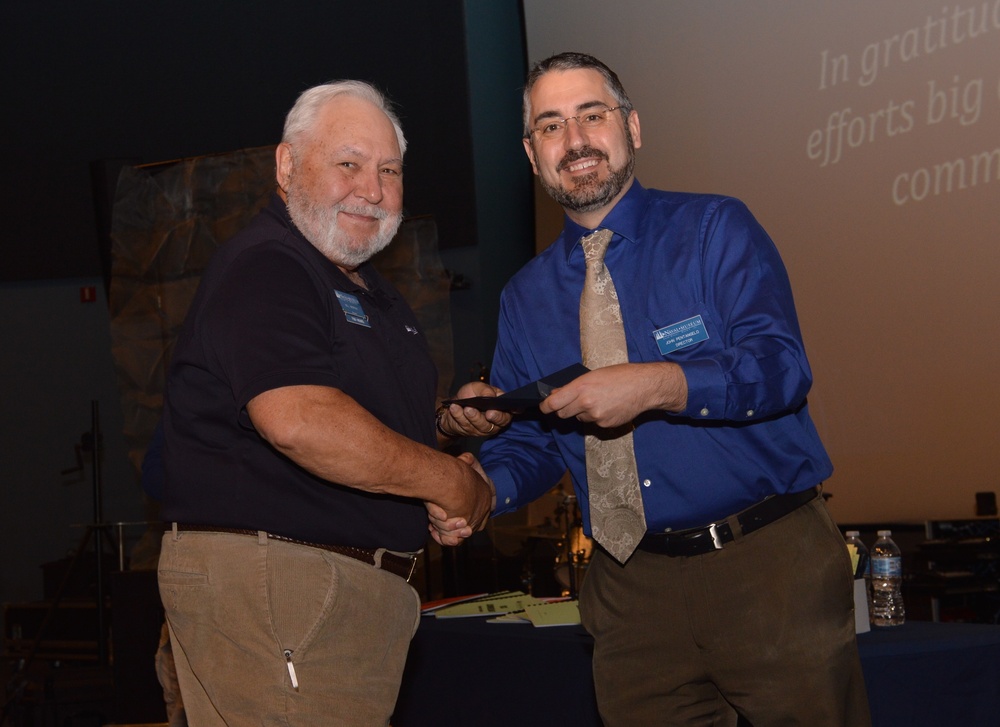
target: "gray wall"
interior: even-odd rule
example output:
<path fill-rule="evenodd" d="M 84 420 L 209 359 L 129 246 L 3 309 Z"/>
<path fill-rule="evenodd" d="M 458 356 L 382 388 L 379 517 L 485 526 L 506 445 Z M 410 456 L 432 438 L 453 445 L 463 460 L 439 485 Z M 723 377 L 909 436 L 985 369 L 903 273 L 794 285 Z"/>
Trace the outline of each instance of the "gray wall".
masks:
<path fill-rule="evenodd" d="M 638 111 L 643 133 L 635 171 L 645 186 L 683 191 L 724 193 L 742 198 L 775 240 L 789 271 L 815 382 L 810 398 L 811 411 L 836 469 L 826 484 L 832 514 L 843 523 L 972 517 L 977 491 L 999 490 L 996 410 L 1000 409 L 998 318 L 1000 311 L 1000 141 L 1000 23 L 995 2 L 942 4 L 936 0 L 757 0 L 678 0 L 656 3 L 639 0 L 524 0 L 530 61 L 567 49 L 595 54 L 617 71 Z"/>

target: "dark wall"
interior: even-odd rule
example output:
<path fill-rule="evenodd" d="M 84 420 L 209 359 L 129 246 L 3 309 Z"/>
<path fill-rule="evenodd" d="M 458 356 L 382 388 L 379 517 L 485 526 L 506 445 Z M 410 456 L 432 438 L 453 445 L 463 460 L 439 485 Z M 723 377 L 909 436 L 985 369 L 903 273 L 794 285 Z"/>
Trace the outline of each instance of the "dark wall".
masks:
<path fill-rule="evenodd" d="M 90 174 L 93 161 L 123 159 L 152 162 L 276 143 L 288 108 L 303 88 L 338 77 L 360 77 L 376 82 L 397 102 L 410 144 L 406 162 L 406 204 L 409 212 L 436 216 L 444 264 L 469 283 L 451 292 L 456 388 L 491 362 L 499 285 L 531 255 L 531 173 L 520 144 L 520 91 L 526 69 L 520 0 L 385 0 L 361 12 L 334 1 L 273 3 L 212 0 L 203 7 L 188 0 L 41 2 L 0 1 L 0 163 L 5 180 L 0 265 L 0 379 L 6 383 L 0 402 L 0 483 L 0 604 L 42 598 L 42 565 L 65 557 L 83 535 L 78 524 L 92 522 L 92 465 L 76 461 L 73 452 L 90 426 L 93 403 L 98 402 L 104 445 L 102 473 L 105 522 L 135 522 L 145 518 L 140 489 L 127 452 L 98 247 Z M 143 527 L 128 528 L 129 551 Z"/>
<path fill-rule="evenodd" d="M 144 0 L 96 0 L 27 3 L 0 0 L 0 68 L 4 69 L 3 113 L 0 117 L 0 163 L 8 187 L 0 200 L 5 254 L 0 262 L 0 282 L 103 275 L 91 174 L 94 161 L 124 159 L 147 163 L 277 143 L 285 115 L 299 92 L 312 85 L 337 78 L 358 78 L 375 82 L 397 105 L 410 146 L 406 158 L 406 209 L 409 214 L 432 214 L 438 221 L 442 248 L 475 244 L 476 229 L 463 2 L 459 0 L 387 1 L 377 5 L 307 0 Z"/>

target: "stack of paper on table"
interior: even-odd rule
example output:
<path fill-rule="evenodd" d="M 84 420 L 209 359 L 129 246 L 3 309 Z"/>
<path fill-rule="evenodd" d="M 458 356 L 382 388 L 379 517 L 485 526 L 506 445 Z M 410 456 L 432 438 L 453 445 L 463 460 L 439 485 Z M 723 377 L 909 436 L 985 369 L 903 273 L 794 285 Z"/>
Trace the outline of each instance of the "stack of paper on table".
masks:
<path fill-rule="evenodd" d="M 533 597 L 520 591 L 505 591 L 501 592 L 449 600 L 426 605 L 423 610 L 425 614 L 431 614 L 441 619 L 478 617 L 482 616 L 491 617 L 490 622 L 505 623 L 531 623 L 537 626 L 568 625 L 579 624 L 580 620 L 577 602 L 566 599 L 546 599 Z"/>
<path fill-rule="evenodd" d="M 438 608 L 433 613 L 438 618 L 456 618 L 482 616 L 493 616 L 514 611 L 523 610 L 528 603 L 543 603 L 542 599 L 535 598 L 520 591 L 505 591 L 477 597 L 473 599 L 460 602 Z"/>
<path fill-rule="evenodd" d="M 560 626 L 565 625 L 576 625 L 581 623 L 579 609 L 577 600 L 560 599 L 536 604 L 527 604 L 523 611 L 513 612 L 491 619 L 490 623 L 530 623 L 536 627 Z"/>

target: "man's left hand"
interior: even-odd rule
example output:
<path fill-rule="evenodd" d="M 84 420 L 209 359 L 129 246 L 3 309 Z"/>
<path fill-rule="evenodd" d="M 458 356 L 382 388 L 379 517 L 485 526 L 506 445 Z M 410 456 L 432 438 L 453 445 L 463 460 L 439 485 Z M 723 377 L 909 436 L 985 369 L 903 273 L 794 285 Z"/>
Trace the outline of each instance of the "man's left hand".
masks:
<path fill-rule="evenodd" d="M 643 412 L 651 410 L 681 411 L 686 407 L 687 383 L 681 368 L 675 363 L 628 363 L 591 370 L 556 390 L 540 404 L 540 410 L 545 414 L 553 413 L 564 419 L 575 418 L 583 422 L 593 423 L 603 428 L 616 428 L 631 422 Z"/>
<path fill-rule="evenodd" d="M 457 404 L 451 404 L 442 411 L 440 426 L 451 437 L 487 437 L 497 433 L 509 424 L 512 418 L 510 413 L 497 410 L 480 411 L 471 407 L 463 407 Z M 459 399 L 478 397 L 494 397 L 502 395 L 504 391 L 481 381 L 474 381 L 465 384 L 460 388 L 454 398 Z"/>

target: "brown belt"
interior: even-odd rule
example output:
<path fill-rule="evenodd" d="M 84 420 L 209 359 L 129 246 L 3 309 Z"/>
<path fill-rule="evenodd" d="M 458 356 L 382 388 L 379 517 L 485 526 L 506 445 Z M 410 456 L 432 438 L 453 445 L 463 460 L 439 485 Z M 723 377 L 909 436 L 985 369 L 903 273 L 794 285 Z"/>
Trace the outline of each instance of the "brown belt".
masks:
<path fill-rule="evenodd" d="M 417 560 L 416 555 L 400 555 L 381 549 L 368 549 L 349 546 L 332 545 L 305 541 L 268 532 L 266 536 L 270 539 L 329 551 L 352 558 L 394 574 L 403 578 L 408 582 L 414 572 Z M 190 531 L 235 534 L 253 536 L 258 536 L 258 531 L 254 530 L 205 525 L 176 523 L 177 531 Z"/>

